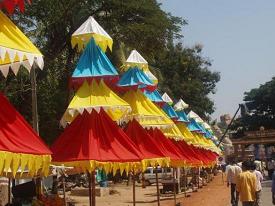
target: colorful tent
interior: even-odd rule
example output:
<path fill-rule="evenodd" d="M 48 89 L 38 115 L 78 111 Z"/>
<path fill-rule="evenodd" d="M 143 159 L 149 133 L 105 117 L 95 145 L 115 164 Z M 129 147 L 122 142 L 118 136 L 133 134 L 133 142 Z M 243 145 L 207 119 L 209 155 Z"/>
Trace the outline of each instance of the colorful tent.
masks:
<path fill-rule="evenodd" d="M 79 114 L 82 114 L 84 110 L 91 112 L 93 108 L 99 111 L 98 109 L 103 108 L 115 122 L 125 117 L 131 110 L 131 108 L 129 104 L 123 100 L 118 96 L 105 84 L 103 80 L 98 81 L 94 79 L 89 85 L 86 80 L 82 85 L 77 91 L 70 103 L 61 120 L 61 124 L 64 126 L 68 123 L 72 122 L 75 117 Z"/>
<path fill-rule="evenodd" d="M 110 80 L 117 81 L 119 77 L 118 78 L 118 73 L 116 69 L 102 50 L 96 45 L 95 41 L 92 37 L 90 41 L 87 45 L 79 60 L 77 65 L 74 71 L 72 76 L 72 80 L 73 84 L 80 84 L 80 85 L 86 80 L 90 81 L 91 79 L 95 79 L 102 78 Z"/>
<path fill-rule="evenodd" d="M 12 13 L 13 13 L 15 8 L 18 7 L 19 7 L 20 11 L 23 12 L 24 12 L 24 4 L 25 0 L 1 0 L 0 3 L 0 9 L 3 9 L 4 8 L 7 12 L 11 14 Z M 27 0 L 28 3 L 32 2 L 30 1 L 32 0 Z"/>
<path fill-rule="evenodd" d="M 154 84 L 157 84 L 158 82 L 158 80 L 155 75 L 153 75 L 152 71 L 151 73 L 148 67 L 148 62 L 142 57 L 138 51 L 134 50 L 132 50 L 124 65 L 123 66 L 124 70 L 127 70 L 132 67 L 137 67 L 143 71 Z"/>
<path fill-rule="evenodd" d="M 134 119 L 130 121 L 124 131 L 131 139 L 135 144 L 137 149 L 139 150 L 145 159 L 143 167 L 145 168 L 149 166 L 154 166 L 154 167 L 158 166 L 167 167 L 169 166 L 170 159 L 165 152 L 159 145 L 158 141 L 150 136 L 144 128 Z"/>
<path fill-rule="evenodd" d="M 166 92 L 162 95 L 162 99 L 167 103 L 170 105 L 174 104 L 173 103 L 173 101 Z"/>
<path fill-rule="evenodd" d="M 24 34 L 13 24 L 11 20 L 0 11 L 0 70 L 6 78 L 10 68 L 16 75 L 21 65 L 23 65 L 29 71 L 31 70 L 32 66 L 35 62 L 38 67 L 42 69 L 44 64 L 42 55 L 40 52 Z"/>
<path fill-rule="evenodd" d="M 165 113 L 165 112 L 147 98 L 140 90 L 136 90 L 136 91 L 131 90 L 124 94 L 123 99 L 130 104 L 132 110 L 129 116 L 129 120 L 133 119 L 134 118 L 145 128 L 160 128 L 164 133 L 167 136 L 178 139 L 183 139 L 183 138 L 181 133 L 174 123 Z"/>
<path fill-rule="evenodd" d="M 98 46 L 105 52 L 107 48 L 108 47 L 111 51 L 112 49 L 113 41 L 111 37 L 109 35 L 97 22 L 91 15 L 72 35 L 71 42 L 73 48 L 77 46 L 78 46 L 78 50 L 80 51 L 85 48 L 86 44 L 87 45 L 91 38 L 93 38 Z"/>
<path fill-rule="evenodd" d="M 145 90 L 144 92 L 145 96 L 151 100 L 151 101 L 160 106 L 164 105 L 165 103 L 162 98 L 159 92 L 157 91 L 159 90 L 154 90 L 153 92 Z"/>
<path fill-rule="evenodd" d="M 181 154 L 182 155 L 186 158 L 186 162 L 188 166 L 201 166 L 202 164 L 202 159 L 196 155 L 196 154 L 190 147 L 190 146 L 185 143 L 186 142 L 182 140 L 180 141 L 176 141 L 171 139 L 171 140 L 176 147 L 180 150 Z"/>
<path fill-rule="evenodd" d="M 185 109 L 189 107 L 189 105 L 185 103 L 181 98 L 174 106 L 175 111 L 180 111 Z"/>
<path fill-rule="evenodd" d="M 194 112 L 192 110 L 187 114 L 189 115 L 187 115 L 189 119 L 193 119 L 197 122 L 199 123 L 203 123 L 204 121 L 198 116 L 200 115 L 198 115 Z"/>
<path fill-rule="evenodd" d="M 165 137 L 165 136 L 159 129 L 155 128 L 149 128 L 151 129 L 147 130 L 150 136 L 152 136 L 158 143 L 158 147 L 164 152 L 165 156 L 171 157 L 170 158 L 170 166 L 175 167 L 181 167 L 186 166 L 186 161 L 188 161 L 185 156 L 182 155 L 181 152 L 178 147 L 176 147 L 174 143 L 169 139 Z"/>
<path fill-rule="evenodd" d="M 124 65 L 126 68 L 127 69 L 131 67 L 136 66 L 143 70 L 148 70 L 148 63 L 141 55 L 137 50 L 132 50 Z"/>
<path fill-rule="evenodd" d="M 177 120 L 178 119 L 178 115 L 177 114 L 173 108 L 173 107 L 166 103 L 162 108 L 163 110 L 169 117 L 170 118 L 173 120 Z"/>
<path fill-rule="evenodd" d="M 133 169 L 140 168 L 140 162 L 143 157 L 129 137 L 112 120 L 102 108 L 99 112 L 93 109 L 90 114 L 85 110 L 82 115 L 77 116 L 75 120 L 71 123 L 57 139 L 54 143 L 51 148 L 53 152 L 53 161 L 55 164 L 75 167 L 79 171 L 92 173 L 96 168 L 103 168 L 108 173 L 112 171 L 115 173 L 119 168 L 122 173 L 125 170 L 127 172 Z"/>
<path fill-rule="evenodd" d="M 130 68 L 124 73 L 120 79 L 117 84 L 118 87 L 123 90 L 136 89 L 141 89 L 148 90 L 152 91 L 156 89 L 156 85 L 154 85 L 152 81 L 146 76 L 142 70 L 138 69 L 138 67 L 133 67 L 131 68 Z"/>
<path fill-rule="evenodd" d="M 203 133 L 203 132 L 194 119 L 191 119 L 189 124 L 188 125 L 188 129 L 192 132 L 196 132 Z"/>
<path fill-rule="evenodd" d="M 11 171 L 14 177 L 20 167 L 22 174 L 26 168 L 30 176 L 39 175 L 47 175 L 49 171 L 49 166 L 51 159 L 51 152 L 43 142 L 39 136 L 38 136 L 24 119 L 15 109 L 4 96 L 0 94 L 0 158 L 0 176 L 5 175 L 6 172 Z"/>
<path fill-rule="evenodd" d="M 177 122 L 189 123 L 190 121 L 187 116 L 185 112 L 182 110 L 180 111 L 176 111 L 176 113 L 178 117 Z"/>

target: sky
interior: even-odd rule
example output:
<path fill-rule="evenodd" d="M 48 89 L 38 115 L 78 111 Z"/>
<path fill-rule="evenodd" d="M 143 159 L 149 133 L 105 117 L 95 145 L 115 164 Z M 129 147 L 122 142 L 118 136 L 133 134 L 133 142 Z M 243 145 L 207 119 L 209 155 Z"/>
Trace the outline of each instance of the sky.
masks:
<path fill-rule="evenodd" d="M 238 104 L 242 102 L 245 92 L 258 87 L 271 79 L 275 74 L 275 1 L 273 0 L 209 0 L 158 0 L 162 4 L 161 8 L 175 16 L 181 17 L 187 20 L 188 24 L 181 30 L 184 37 L 182 41 L 185 46 L 191 46 L 197 43 L 204 45 L 203 55 L 212 61 L 212 65 L 211 70 L 220 72 L 221 79 L 217 86 L 216 94 L 210 96 L 215 102 L 216 111 L 211 118 L 219 118 L 220 115 L 227 113 L 233 115 L 237 109 Z"/>

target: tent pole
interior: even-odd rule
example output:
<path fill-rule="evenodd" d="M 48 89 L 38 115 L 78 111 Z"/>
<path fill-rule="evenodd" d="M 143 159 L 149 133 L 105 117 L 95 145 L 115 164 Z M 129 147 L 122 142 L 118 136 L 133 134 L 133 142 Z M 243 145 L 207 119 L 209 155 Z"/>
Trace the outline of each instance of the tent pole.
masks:
<path fill-rule="evenodd" d="M 92 172 L 92 178 L 91 176 L 92 182 L 92 206 L 96 206 L 96 195 L 95 180 L 95 171 Z"/>
<path fill-rule="evenodd" d="M 137 205 L 136 204 L 136 190 L 135 185 L 136 187 L 135 182 L 135 180 L 134 173 L 132 173 L 133 187 L 133 206 Z"/>
<path fill-rule="evenodd" d="M 36 80 L 35 65 L 33 65 L 33 66 L 30 73 L 31 84 L 32 98 L 32 121 L 33 129 L 39 134 L 38 117 L 37 100 L 37 87 Z"/>
<path fill-rule="evenodd" d="M 173 168 L 173 186 L 174 200 L 174 205 L 176 206 L 176 202 L 177 204 L 176 199 L 176 177 L 175 172 L 176 174 L 175 168 Z"/>
<path fill-rule="evenodd" d="M 63 174 L 62 179 L 63 193 L 64 201 L 64 205 L 67 206 L 66 201 L 66 195 L 65 182 L 65 177 Z"/>
<path fill-rule="evenodd" d="M 88 171 L 87 173 L 89 185 L 89 206 L 92 206 L 92 197 L 91 184 L 91 175 Z"/>
<path fill-rule="evenodd" d="M 11 178 L 9 178 L 8 183 L 8 205 L 10 206 L 11 204 L 11 187 L 10 189 L 11 185 Z"/>
<path fill-rule="evenodd" d="M 160 198 L 159 189 L 159 185 L 158 172 L 156 168 L 156 180 L 157 194 L 157 198 L 158 206 L 160 206 Z"/>

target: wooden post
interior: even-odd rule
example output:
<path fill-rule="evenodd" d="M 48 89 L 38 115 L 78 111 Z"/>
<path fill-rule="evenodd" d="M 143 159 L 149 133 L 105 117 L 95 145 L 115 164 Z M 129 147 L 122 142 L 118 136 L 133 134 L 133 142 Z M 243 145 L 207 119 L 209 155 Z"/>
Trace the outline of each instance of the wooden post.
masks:
<path fill-rule="evenodd" d="M 91 179 L 92 181 L 92 206 L 96 206 L 96 191 L 95 184 L 96 184 L 95 181 L 96 183 L 95 178 L 95 170 L 94 172 L 93 170 Z"/>
<path fill-rule="evenodd" d="M 11 204 L 11 178 L 9 178 L 8 183 L 8 205 L 10 206 Z"/>
<path fill-rule="evenodd" d="M 174 205 L 176 206 L 177 202 L 176 201 L 176 172 L 174 167 L 173 170 L 173 186 L 174 200 Z"/>
<path fill-rule="evenodd" d="M 157 194 L 157 200 L 158 206 L 160 206 L 160 199 L 159 186 L 158 173 L 157 168 L 156 170 L 156 180 Z"/>
<path fill-rule="evenodd" d="M 38 117 L 37 100 L 37 93 L 36 82 L 35 65 L 34 65 L 31 70 L 30 75 L 31 82 L 32 98 L 32 122 L 33 128 L 37 133 L 38 134 L 39 134 Z"/>
<path fill-rule="evenodd" d="M 136 204 L 136 194 L 135 181 L 134 173 L 132 173 L 133 187 L 133 206 L 137 205 Z"/>
<path fill-rule="evenodd" d="M 92 206 L 92 196 L 91 183 L 91 175 L 88 171 L 87 173 L 89 185 L 89 206 Z"/>
<path fill-rule="evenodd" d="M 65 181 L 65 177 L 63 174 L 62 179 L 63 193 L 64 201 L 64 205 L 67 206 L 66 201 L 66 194 Z"/>

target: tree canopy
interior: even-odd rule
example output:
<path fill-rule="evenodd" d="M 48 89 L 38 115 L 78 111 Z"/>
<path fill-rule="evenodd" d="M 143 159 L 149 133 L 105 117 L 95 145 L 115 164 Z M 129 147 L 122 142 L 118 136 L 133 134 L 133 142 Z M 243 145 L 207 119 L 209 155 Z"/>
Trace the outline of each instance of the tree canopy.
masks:
<path fill-rule="evenodd" d="M 159 3 L 155 0 L 83 0 L 35 0 L 26 9 L 26 13 L 14 15 L 13 20 L 33 41 L 40 49 L 44 56 L 45 66 L 43 71 L 39 71 L 37 75 L 39 123 L 41 136 L 50 144 L 60 131 L 59 121 L 68 104 L 73 92 L 69 88 L 69 79 L 80 55 L 71 46 L 70 39 L 72 34 L 91 14 L 112 37 L 114 41 L 113 51 L 106 53 L 117 68 L 122 65 L 131 49 L 137 49 L 148 61 L 153 73 L 158 76 L 160 83 L 160 90 L 167 92 L 176 99 L 182 98 L 191 105 L 191 108 L 204 118 L 214 111 L 214 102 L 207 96 L 215 91 L 215 87 L 220 78 L 219 73 L 210 71 L 211 62 L 201 54 L 202 47 L 197 45 L 191 48 L 186 48 L 179 43 L 175 44 L 175 40 L 179 41 L 182 37 L 181 28 L 186 25 L 186 21 L 162 10 Z M 20 70 L 18 75 L 9 74 L 8 78 L 1 77 L 0 87 L 22 114 L 31 122 L 31 90 L 29 76 L 25 70 Z"/>

